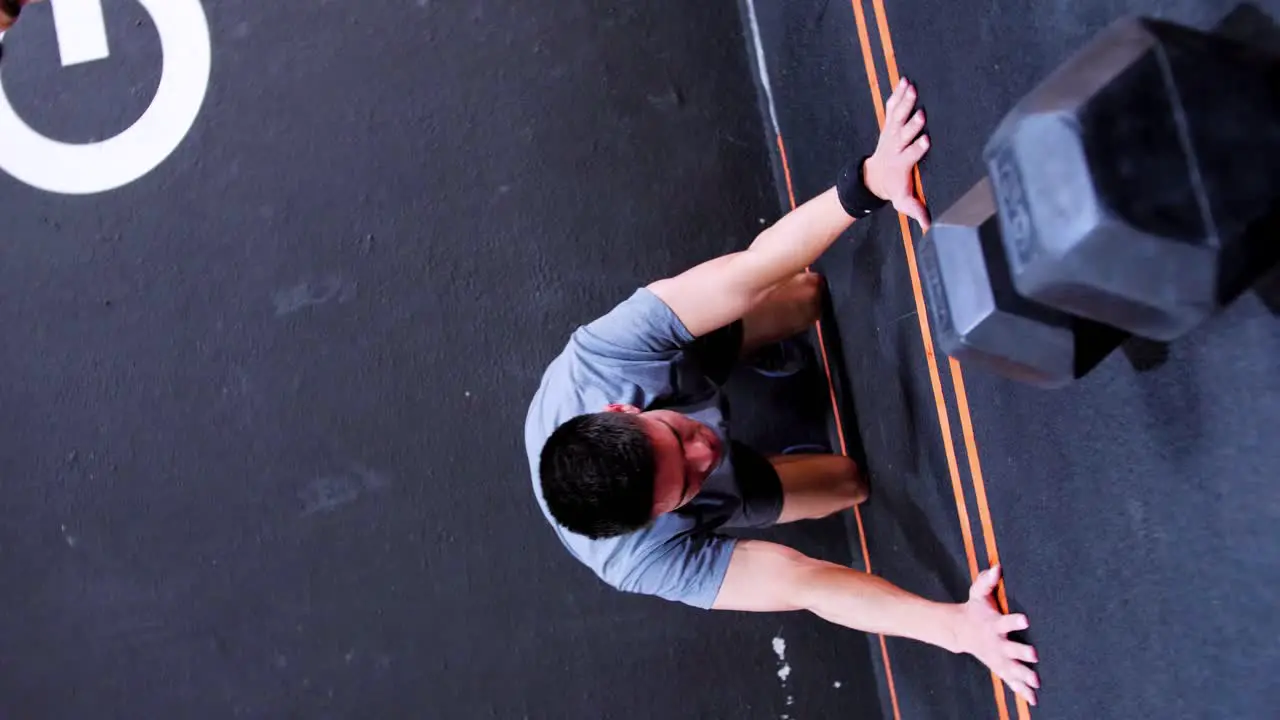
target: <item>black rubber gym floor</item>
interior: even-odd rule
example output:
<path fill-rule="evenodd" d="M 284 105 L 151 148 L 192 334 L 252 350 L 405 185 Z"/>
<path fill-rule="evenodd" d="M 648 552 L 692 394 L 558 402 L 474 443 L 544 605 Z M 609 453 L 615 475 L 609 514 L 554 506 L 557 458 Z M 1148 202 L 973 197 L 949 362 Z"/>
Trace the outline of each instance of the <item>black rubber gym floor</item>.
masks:
<path fill-rule="evenodd" d="M 1040 708 L 1029 709 L 997 690 L 979 664 L 890 638 L 883 653 L 873 639 L 884 717 L 1206 718 L 1275 716 L 1280 690 L 1273 677 L 1280 664 L 1280 557 L 1275 534 L 1280 520 L 1277 357 L 1280 351 L 1274 276 L 1189 336 L 1167 346 L 1133 340 L 1084 380 L 1061 391 L 1036 390 L 927 352 L 914 273 L 900 220 L 887 212 L 860 223 L 819 262 L 833 291 L 832 323 L 843 340 L 843 361 L 874 492 L 861 514 L 874 570 L 909 589 L 934 597 L 962 598 L 974 567 L 983 568 L 997 556 L 1005 568 L 1008 605 L 1032 618 L 1027 637 L 1040 649 Z M 778 176 L 789 175 L 800 203 L 829 186 L 842 159 L 874 142 L 878 125 L 873 93 L 886 97 L 900 73 L 918 84 L 934 148 L 922 166 L 922 183 L 930 208 L 940 213 L 983 174 L 981 147 L 1006 110 L 1092 35 L 1123 14 L 1147 14 L 1209 29 L 1236 7 L 1226 2 L 823 2 L 754 1 L 785 156 L 777 152 Z M 1276 18 L 1280 2 L 1261 6 Z"/>
<path fill-rule="evenodd" d="M 895 68 L 919 82 L 936 144 L 921 173 L 931 207 L 942 210 L 977 178 L 984 137 L 1011 102 L 1116 15 L 1142 10 L 1208 27 L 1229 9 L 1220 2 L 887 2 L 753 1 L 788 164 L 784 167 L 756 72 L 750 18 L 731 2 L 515 2 L 284 3 L 204 2 L 212 43 L 212 80 L 195 126 L 169 158 L 135 182 L 89 197 L 45 192 L 0 173 L 0 718 L 764 718 L 976 718 L 1002 715 L 989 677 L 973 661 L 907 642 L 869 638 L 806 615 L 710 614 L 606 589 L 559 547 L 534 505 L 518 430 L 533 387 L 569 332 L 653 279 L 743 246 L 788 205 L 788 178 L 801 201 L 828 185 L 842 160 L 872 144 L 878 128 L 865 62 L 885 95 Z M 1276 319 L 1253 294 L 1172 347 L 1131 346 L 1078 385 L 1052 394 L 1014 385 L 926 354 L 903 238 L 894 216 L 862 222 L 821 261 L 834 301 L 824 325 L 842 371 L 851 451 L 867 462 L 876 492 L 860 516 L 787 526 L 770 535 L 827 558 L 861 565 L 863 535 L 872 569 L 917 592 L 957 600 L 995 546 L 1007 570 L 1009 604 L 1030 614 L 1043 661 L 1040 718 L 1272 718 L 1277 704 L 1277 490 Z M 144 112 L 160 80 L 161 49 L 146 1 L 104 0 L 110 59 L 62 69 L 48 5 L 33 6 L 5 40 L 0 80 L 15 112 L 42 134 L 74 144 L 114 136 Z M 738 435 L 769 448 L 826 439 L 829 399 L 820 373 L 773 382 L 744 372 L 732 384 Z"/>
<path fill-rule="evenodd" d="M 758 718 L 878 715 L 870 656 L 861 638 L 806 616 L 713 614 L 608 590 L 563 550 L 535 507 L 519 427 L 540 374 L 571 332 L 648 282 L 744 245 L 779 214 L 742 26 L 735 3 L 492 2 L 204 3 L 212 40 L 212 80 L 195 126 L 170 158 L 134 183 L 87 197 L 44 192 L 0 173 L 0 718 L 82 718 Z M 109 59 L 62 68 L 50 4 L 33 5 L 6 38 L 0 80 L 16 112 L 37 131 L 72 144 L 113 136 L 136 120 L 156 93 L 162 52 L 144 3 L 104 0 Z M 784 443 L 796 423 L 821 431 L 824 395 L 799 405 L 785 394 L 794 383 L 760 383 L 774 410 L 753 432 Z M 809 551 L 848 560 L 841 523 L 789 529 L 788 538 Z"/>

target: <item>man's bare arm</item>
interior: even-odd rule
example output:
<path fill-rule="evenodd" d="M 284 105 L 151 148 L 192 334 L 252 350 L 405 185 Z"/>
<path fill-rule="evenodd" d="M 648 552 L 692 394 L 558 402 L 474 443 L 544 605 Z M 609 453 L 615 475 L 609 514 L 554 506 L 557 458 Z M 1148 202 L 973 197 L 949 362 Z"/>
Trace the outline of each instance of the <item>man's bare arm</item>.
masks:
<path fill-rule="evenodd" d="M 790 278 L 812 263 L 854 222 L 843 208 L 832 189 L 794 210 L 760 234 L 747 250 L 716 258 L 674 277 L 653 282 L 648 288 L 671 308 L 694 337 L 701 336 L 742 317 L 779 283 Z"/>
<path fill-rule="evenodd" d="M 696 338 L 742 317 L 776 285 L 812 265 L 853 222 L 834 187 L 787 214 L 755 239 L 747 250 L 710 260 L 677 276 L 655 282 L 648 288 L 668 305 Z M 886 105 L 886 122 L 874 154 L 864 163 L 862 180 L 870 192 L 927 227 L 928 217 L 925 208 L 914 195 L 911 180 L 912 169 L 930 147 L 927 135 L 923 135 L 924 119 L 922 111 L 913 113 L 916 97 L 914 88 L 904 80 L 896 89 Z"/>
<path fill-rule="evenodd" d="M 961 604 L 933 602 L 908 592 L 879 577 L 831 563 L 816 560 L 784 546 L 756 540 L 742 540 L 735 548 L 714 608 L 760 612 L 807 610 L 829 621 L 855 630 L 914 639 L 957 653 L 972 654 L 1003 679 L 1010 688 L 1034 705 L 1039 676 L 1023 663 L 1038 661 L 1034 648 L 1007 639 L 1006 634 L 1027 628 L 1026 616 L 1001 614 L 990 597 L 999 579 L 999 567 L 983 572 L 971 588 L 969 601 Z"/>

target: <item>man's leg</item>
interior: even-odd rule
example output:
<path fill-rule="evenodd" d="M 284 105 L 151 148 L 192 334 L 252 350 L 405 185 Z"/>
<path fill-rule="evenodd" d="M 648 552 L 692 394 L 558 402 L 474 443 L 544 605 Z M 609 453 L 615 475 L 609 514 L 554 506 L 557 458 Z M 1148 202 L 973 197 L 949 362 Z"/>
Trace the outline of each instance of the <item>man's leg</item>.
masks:
<path fill-rule="evenodd" d="M 777 523 L 786 523 L 798 520 L 821 518 L 862 503 L 868 496 L 868 486 L 856 463 L 845 455 L 815 454 L 811 455 L 787 455 L 770 457 L 769 461 L 777 474 L 782 486 L 783 504 Z"/>
<path fill-rule="evenodd" d="M 867 484 L 856 463 L 844 455 L 822 454 L 792 454 L 767 457 L 742 443 L 735 441 L 730 444 L 730 457 L 743 502 L 741 512 L 727 523 L 727 527 L 762 528 L 803 519 L 821 518 L 862 503 L 868 496 Z"/>
<path fill-rule="evenodd" d="M 813 324 L 820 317 L 822 285 L 820 275 L 803 271 L 775 287 L 742 319 L 698 338 L 687 348 L 687 352 L 702 369 L 703 373 L 717 385 L 724 385 L 735 365 L 742 361 L 757 368 L 771 364 L 786 364 L 787 359 L 784 352 L 776 352 L 777 357 L 763 357 L 769 353 L 760 353 L 761 348 L 776 350 L 777 343 L 800 334 Z"/>
<path fill-rule="evenodd" d="M 748 357 L 761 348 L 802 333 L 820 318 L 822 283 L 820 274 L 808 272 L 801 272 L 778 285 L 758 304 L 743 317 L 743 337 L 741 356 Z"/>
<path fill-rule="evenodd" d="M 868 486 L 856 463 L 846 456 L 829 454 L 797 454 L 773 456 L 767 459 L 781 486 L 783 497 L 782 509 L 776 523 L 785 523 L 803 519 L 821 518 L 852 507 L 865 501 L 868 495 Z M 760 348 L 803 333 L 820 318 L 823 290 L 821 276 L 810 272 L 801 272 L 779 285 L 743 318 L 742 357 L 748 357 Z"/>

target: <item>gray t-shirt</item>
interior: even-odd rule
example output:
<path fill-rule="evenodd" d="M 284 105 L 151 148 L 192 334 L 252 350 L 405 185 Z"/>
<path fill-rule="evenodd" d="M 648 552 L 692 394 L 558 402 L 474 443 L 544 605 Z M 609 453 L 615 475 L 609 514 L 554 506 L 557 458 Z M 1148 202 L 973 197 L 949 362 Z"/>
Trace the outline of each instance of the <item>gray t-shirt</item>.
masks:
<path fill-rule="evenodd" d="M 718 386 L 709 379 L 687 351 L 694 339 L 673 311 L 651 291 L 642 288 L 601 318 L 574 331 L 564 351 L 550 364 L 532 401 L 526 421 L 525 438 L 535 494 L 542 511 L 567 549 L 606 583 L 622 591 L 653 595 L 702 608 L 711 608 L 722 583 L 736 540 L 716 533 L 722 527 L 750 526 L 751 507 L 747 507 L 733 470 L 726 418 L 727 404 Z M 562 423 L 578 415 L 603 411 L 611 403 L 630 404 L 643 409 L 665 408 L 682 413 L 705 424 L 718 435 L 727 451 L 696 497 L 679 510 L 662 515 L 644 529 L 620 537 L 595 540 L 568 531 L 553 520 L 542 496 L 538 476 L 539 456 L 548 437 Z"/>

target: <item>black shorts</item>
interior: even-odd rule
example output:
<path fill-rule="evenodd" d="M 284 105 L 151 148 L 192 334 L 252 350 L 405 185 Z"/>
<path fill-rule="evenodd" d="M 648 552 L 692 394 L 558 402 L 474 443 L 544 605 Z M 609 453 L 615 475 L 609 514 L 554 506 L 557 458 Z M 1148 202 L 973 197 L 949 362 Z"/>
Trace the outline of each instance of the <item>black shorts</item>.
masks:
<path fill-rule="evenodd" d="M 736 441 L 730 441 L 729 458 L 743 503 L 725 523 L 724 527 L 751 528 L 763 528 L 775 524 L 781 515 L 784 495 L 779 475 L 767 458 L 748 446 Z M 685 351 L 709 380 L 718 386 L 723 386 L 740 358 L 743 340 L 743 322 L 739 320 L 696 339 Z"/>
<path fill-rule="evenodd" d="M 764 456 L 742 443 L 731 441 L 730 456 L 736 482 L 742 497 L 742 507 L 725 525 L 726 527 L 749 528 L 763 528 L 777 524 L 783 508 L 784 494 L 780 477 L 771 462 Z"/>
<path fill-rule="evenodd" d="M 744 338 L 743 323 L 740 319 L 696 339 L 684 351 L 700 367 L 704 375 L 718 386 L 723 386 L 740 358 Z"/>

